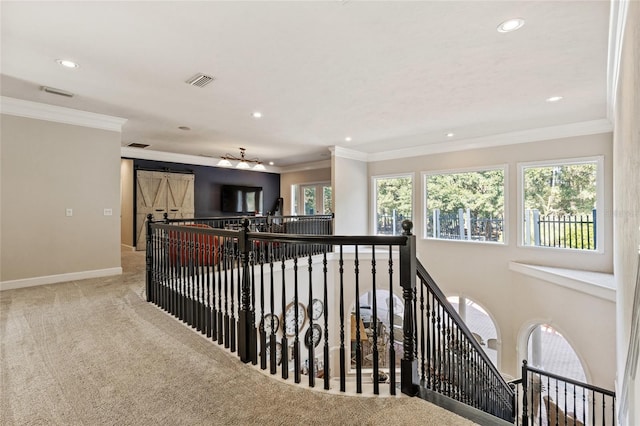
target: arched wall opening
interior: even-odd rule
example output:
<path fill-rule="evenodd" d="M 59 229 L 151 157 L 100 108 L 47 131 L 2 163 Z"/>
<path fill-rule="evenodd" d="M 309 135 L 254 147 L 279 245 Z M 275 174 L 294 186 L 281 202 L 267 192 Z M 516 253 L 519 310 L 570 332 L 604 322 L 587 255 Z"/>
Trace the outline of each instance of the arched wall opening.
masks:
<path fill-rule="evenodd" d="M 453 295 L 446 298 L 463 320 L 485 352 L 496 367 L 500 369 L 501 353 L 501 341 L 500 332 L 496 322 L 489 311 L 473 300 L 461 295 Z"/>

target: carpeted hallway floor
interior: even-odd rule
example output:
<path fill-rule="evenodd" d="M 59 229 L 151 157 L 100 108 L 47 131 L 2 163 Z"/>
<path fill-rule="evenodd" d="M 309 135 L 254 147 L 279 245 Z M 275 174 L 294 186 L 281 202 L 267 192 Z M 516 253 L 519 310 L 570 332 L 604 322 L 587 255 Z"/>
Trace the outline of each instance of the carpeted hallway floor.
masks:
<path fill-rule="evenodd" d="M 271 378 L 189 329 L 144 299 L 144 253 L 123 251 L 123 275 L 0 292 L 0 367 L 1 371 L 0 424 L 5 425 L 288 425 L 464 425 L 472 423 L 438 407 L 416 398 L 403 397 L 369 397 L 329 394 Z"/>

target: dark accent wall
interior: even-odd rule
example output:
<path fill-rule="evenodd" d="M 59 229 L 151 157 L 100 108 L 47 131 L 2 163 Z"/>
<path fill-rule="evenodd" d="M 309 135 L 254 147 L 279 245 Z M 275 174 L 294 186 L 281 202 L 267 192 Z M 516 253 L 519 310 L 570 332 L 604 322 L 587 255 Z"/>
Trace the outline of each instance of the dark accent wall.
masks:
<path fill-rule="evenodd" d="M 208 217 L 225 215 L 221 210 L 221 185 L 258 186 L 263 188 L 263 215 L 272 210 L 275 203 L 280 196 L 280 174 L 274 173 L 255 172 L 242 170 L 205 166 L 137 159 L 133 159 L 135 169 L 181 172 L 193 172 L 195 176 L 195 217 Z"/>

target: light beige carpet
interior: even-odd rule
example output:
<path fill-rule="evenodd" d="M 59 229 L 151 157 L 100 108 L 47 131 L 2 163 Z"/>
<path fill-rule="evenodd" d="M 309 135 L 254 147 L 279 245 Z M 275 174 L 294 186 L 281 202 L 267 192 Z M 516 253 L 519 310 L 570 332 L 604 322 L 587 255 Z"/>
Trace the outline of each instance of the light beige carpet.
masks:
<path fill-rule="evenodd" d="M 280 425 L 466 425 L 472 423 L 436 406 L 416 398 L 366 397 L 329 394 L 276 380 L 240 362 L 238 358 L 192 331 L 144 299 L 144 253 L 123 252 L 124 275 L 0 292 L 1 374 L 0 425 L 253 425 L 257 424 Z"/>

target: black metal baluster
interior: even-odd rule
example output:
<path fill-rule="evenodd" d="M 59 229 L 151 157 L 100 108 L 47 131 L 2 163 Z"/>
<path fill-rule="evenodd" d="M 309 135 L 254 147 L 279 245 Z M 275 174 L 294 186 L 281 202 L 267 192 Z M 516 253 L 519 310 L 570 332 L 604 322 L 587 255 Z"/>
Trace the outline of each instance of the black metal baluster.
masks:
<path fill-rule="evenodd" d="M 266 349 L 265 314 L 265 300 L 264 295 L 265 291 L 264 280 L 264 250 L 261 242 L 254 242 L 254 248 L 258 249 L 260 246 L 260 274 L 261 278 L 260 293 L 260 311 L 261 319 L 259 323 L 260 349 L 260 367 L 263 371 L 267 368 Z M 270 352 L 271 358 L 275 358 L 275 352 Z M 273 310 L 271 310 L 272 314 Z"/>
<path fill-rule="evenodd" d="M 217 294 L 218 310 L 217 325 L 218 329 L 217 334 L 217 341 L 219 345 L 224 345 L 225 327 L 223 304 L 223 280 L 222 275 L 225 262 L 225 258 L 226 252 L 225 247 L 226 241 L 226 237 L 220 237 L 218 241 L 218 256 L 215 268 L 217 271 L 218 295 Z M 224 294 L 226 295 L 226 285 Z"/>
<path fill-rule="evenodd" d="M 394 326 L 394 308 L 395 302 L 393 290 L 393 259 L 392 257 L 393 253 L 392 246 L 389 244 L 388 251 L 388 263 L 389 285 L 389 299 L 390 335 L 389 360 L 390 391 L 391 395 L 396 395 L 396 356 L 395 349 Z"/>
<path fill-rule="evenodd" d="M 248 254 L 251 273 L 251 290 L 249 310 L 249 348 L 249 356 L 253 365 L 257 365 L 257 332 L 255 320 L 256 301 L 255 298 L 256 291 L 255 284 L 255 274 L 256 252 L 250 248 L 248 238 L 246 238 L 247 247 L 245 249 Z M 263 271 L 261 267 L 261 279 L 262 291 L 264 288 L 264 280 Z M 261 310 L 261 315 L 263 315 L 263 310 Z M 247 220 L 247 227 L 249 222 L 248 220 Z M 248 233 L 248 228 L 246 230 Z"/>
<path fill-rule="evenodd" d="M 425 326 L 424 321 L 425 313 L 424 294 L 424 290 L 425 284 L 421 279 L 420 284 L 420 331 L 421 329 L 420 338 L 420 343 L 421 361 L 420 363 L 421 379 L 424 384 L 426 376 L 425 367 L 426 361 L 425 356 L 426 358 L 425 337 Z"/>
<path fill-rule="evenodd" d="M 185 237 L 188 238 L 187 267 L 188 265 L 188 287 L 189 307 L 189 311 L 188 324 L 193 328 L 195 328 L 195 320 L 197 309 L 195 295 L 195 288 L 196 286 L 194 270 L 194 255 L 195 241 L 193 241 L 193 235 L 185 231 Z"/>
<path fill-rule="evenodd" d="M 559 403 L 558 394 L 558 380 L 554 378 L 555 396 L 556 405 L 555 408 L 556 412 L 555 415 L 556 421 L 556 425 L 554 426 L 558 426 L 559 416 L 559 410 L 558 401 Z"/>
<path fill-rule="evenodd" d="M 295 383 L 300 383 L 301 379 L 301 372 L 299 338 L 299 333 L 300 331 L 298 325 L 300 324 L 299 319 L 300 312 L 299 311 L 298 279 L 298 257 L 294 256 L 293 260 L 294 278 L 294 312 L 295 322 L 294 320 L 295 328 L 294 326 L 295 331 L 293 348 L 294 362 L 294 379 Z M 297 246 L 293 248 L 297 250 Z"/>
<path fill-rule="evenodd" d="M 373 358 L 373 387 L 375 396 L 379 394 L 379 358 L 377 341 L 378 337 L 378 328 L 377 305 L 376 273 L 376 264 L 375 255 L 376 247 L 372 245 L 372 258 L 371 262 L 372 266 L 372 282 L 373 304 L 373 319 L 372 323 L 373 333 L 373 346 L 372 350 Z"/>
<path fill-rule="evenodd" d="M 200 269 L 201 265 L 200 258 L 201 254 L 200 251 L 201 247 L 200 242 L 200 234 L 195 233 L 193 234 L 194 242 L 194 248 L 193 269 L 194 278 L 195 296 L 194 300 L 195 312 L 195 327 L 197 331 L 202 331 L 202 287 L 202 275 Z"/>
<path fill-rule="evenodd" d="M 239 243 L 237 237 L 234 237 L 230 251 L 231 252 L 229 274 L 230 272 L 230 320 L 229 331 L 230 335 L 229 340 L 229 348 L 231 352 L 236 352 L 237 323 L 235 314 L 236 308 L 235 309 L 236 301 L 236 286 L 239 290 L 240 284 L 240 272 L 237 251 L 237 247 Z M 239 297 L 238 299 L 238 305 L 240 302 Z M 238 278 L 236 279 L 236 271 Z"/>
<path fill-rule="evenodd" d="M 229 251 L 229 245 L 233 243 L 229 237 L 225 242 L 224 264 L 224 268 L 223 272 L 224 276 L 224 347 L 228 349 L 230 346 L 230 327 L 229 304 L 229 273 L 231 258 Z"/>
<path fill-rule="evenodd" d="M 218 332 L 219 306 L 216 305 L 216 302 L 219 297 L 219 294 L 216 290 L 216 270 L 218 269 L 220 258 L 220 252 L 219 248 L 220 244 L 220 237 L 214 236 L 213 241 L 213 259 L 210 272 L 211 274 L 212 296 L 212 340 L 217 341 L 218 336 Z"/>
<path fill-rule="evenodd" d="M 213 312 L 211 304 L 211 265 L 213 261 L 213 251 L 212 242 L 214 237 L 207 234 L 205 242 L 205 252 L 204 273 L 206 286 L 205 307 L 205 320 L 206 336 L 211 339 L 212 336 Z"/>
<path fill-rule="evenodd" d="M 577 418 L 578 413 L 576 403 L 576 391 L 577 387 L 574 383 L 573 386 L 573 408 L 574 418 Z"/>
<path fill-rule="evenodd" d="M 345 346 L 344 339 L 345 341 L 344 326 L 344 272 L 343 246 L 340 244 L 339 267 L 340 297 L 339 303 L 340 315 L 340 392 L 346 392 L 346 365 Z"/>
<path fill-rule="evenodd" d="M 595 412 L 596 414 L 596 400 L 595 402 L 596 396 L 594 391 L 591 391 L 591 402 L 592 408 L 591 406 L 592 418 L 592 425 L 595 425 L 596 423 Z"/>
<path fill-rule="evenodd" d="M 281 322 L 282 330 L 282 341 L 281 345 L 282 355 L 282 366 L 281 371 L 283 379 L 288 379 L 288 363 L 289 359 L 288 350 L 288 343 L 286 325 L 285 321 L 286 305 L 286 296 L 285 273 L 285 262 L 284 247 L 281 260 L 282 278 L 282 287 L 281 291 L 282 297 L 282 318 Z"/>
<path fill-rule="evenodd" d="M 324 389 L 329 391 L 330 385 L 330 371 L 329 367 L 330 363 L 329 354 L 329 342 L 328 319 L 328 279 L 327 256 L 327 246 L 323 246 L 323 307 L 324 329 L 324 355 L 323 360 L 324 376 L 323 374 L 324 382 Z"/>
<path fill-rule="evenodd" d="M 179 266 L 181 293 L 181 319 L 183 323 L 187 323 L 188 319 L 188 279 L 186 266 L 187 262 L 186 255 L 188 248 L 187 242 L 184 240 L 185 236 L 183 232 L 179 230 Z"/>
<path fill-rule="evenodd" d="M 442 307 L 439 301 L 438 303 L 437 316 L 437 342 L 437 363 L 436 361 L 437 386 L 436 388 L 437 392 L 442 392 L 442 344 L 443 337 L 442 337 L 441 314 Z"/>
<path fill-rule="evenodd" d="M 274 283 L 274 269 L 273 248 L 273 244 L 271 241 L 268 246 L 269 250 L 270 285 L 270 310 L 271 314 L 270 318 L 271 324 L 271 331 L 269 343 L 270 343 L 270 374 L 276 374 L 277 365 L 276 346 L 275 314 Z M 284 324 L 280 324 L 283 330 L 284 335 Z"/>
<path fill-rule="evenodd" d="M 356 322 L 355 326 L 356 336 L 356 393 L 362 393 L 362 352 L 360 328 L 360 307 L 359 298 L 360 294 L 359 287 L 359 271 L 358 248 L 356 244 L 355 249 L 354 269 L 355 279 L 355 284 Z"/>
<path fill-rule="evenodd" d="M 310 388 L 315 386 L 315 348 L 313 332 L 313 327 L 314 323 L 313 316 L 313 296 L 312 257 L 311 252 L 308 255 L 308 263 L 309 299 L 308 303 L 309 321 L 309 331 L 311 338 L 311 340 L 304 342 L 308 344 L 308 364 L 309 384 Z"/>
<path fill-rule="evenodd" d="M 432 331 L 430 326 L 431 304 L 430 305 L 431 293 L 427 287 L 426 308 L 426 338 L 425 336 L 426 344 L 426 358 L 425 360 L 426 364 L 425 368 L 426 372 L 425 387 L 429 389 L 431 388 L 431 384 L 432 378 L 430 370 L 431 366 L 432 349 L 431 346 L 431 335 Z M 424 282 L 422 287 L 425 287 Z"/>
<path fill-rule="evenodd" d="M 451 396 L 453 392 L 452 384 L 452 354 L 451 347 L 453 339 L 452 332 L 452 319 L 447 312 L 446 318 L 447 330 L 447 335 L 446 358 L 446 370 L 447 380 L 446 384 L 447 388 L 446 393 L 449 396 Z"/>
<path fill-rule="evenodd" d="M 582 390 L 582 423 L 585 424 L 586 424 L 586 388 L 583 387 Z M 615 424 L 615 420 L 612 424 L 613 425 Z"/>

